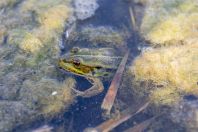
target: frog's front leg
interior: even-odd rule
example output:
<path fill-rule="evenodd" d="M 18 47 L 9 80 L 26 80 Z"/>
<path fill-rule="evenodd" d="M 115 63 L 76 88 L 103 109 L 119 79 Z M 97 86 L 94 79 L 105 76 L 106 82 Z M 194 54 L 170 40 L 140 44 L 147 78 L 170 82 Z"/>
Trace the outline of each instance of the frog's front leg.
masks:
<path fill-rule="evenodd" d="M 86 98 L 94 96 L 100 93 L 104 90 L 104 88 L 103 84 L 100 79 L 96 78 L 86 78 L 88 79 L 90 83 L 92 83 L 93 86 L 90 88 L 84 91 L 80 91 L 75 89 L 73 89 L 77 95 L 77 96 L 86 97 L 88 97 Z"/>

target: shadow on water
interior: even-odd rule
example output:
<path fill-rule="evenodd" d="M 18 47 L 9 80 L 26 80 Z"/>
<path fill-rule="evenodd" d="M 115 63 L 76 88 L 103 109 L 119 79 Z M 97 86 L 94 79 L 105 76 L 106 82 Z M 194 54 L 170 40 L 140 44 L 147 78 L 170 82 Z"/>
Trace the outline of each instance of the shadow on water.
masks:
<path fill-rule="evenodd" d="M 127 45 L 129 49 L 130 47 L 130 57 L 131 59 L 138 55 L 140 53 L 137 48 L 138 44 L 141 40 L 137 31 L 136 33 L 131 26 L 131 21 L 129 11 L 130 2 L 129 2 L 122 0 L 101 0 L 97 2 L 100 6 L 93 17 L 83 21 L 78 22 L 78 26 L 80 27 L 88 25 L 101 26 L 111 26 L 114 28 L 118 29 L 122 29 L 123 27 L 130 31 L 132 37 L 128 40 L 127 41 Z M 73 119 L 73 130 L 71 131 L 79 132 L 83 130 L 88 127 L 93 127 L 98 125 L 99 124 L 104 121 L 101 115 L 102 113 L 100 106 L 107 90 L 110 84 L 109 82 L 105 82 L 104 87 L 106 88 L 104 92 L 99 95 L 89 98 L 80 98 L 82 97 L 77 98 L 77 102 L 72 106 L 70 107 L 69 112 L 65 113 L 64 116 L 65 119 Z M 84 88 L 88 88 L 91 86 L 86 79 L 85 79 L 81 77 L 76 77 L 77 85 L 78 88 L 80 83 L 81 84 L 80 89 Z M 55 120 L 50 123 L 55 124 L 58 122 Z M 83 42 L 82 42 L 78 44 L 82 44 L 83 46 Z M 68 50 L 70 49 L 65 49 Z"/>

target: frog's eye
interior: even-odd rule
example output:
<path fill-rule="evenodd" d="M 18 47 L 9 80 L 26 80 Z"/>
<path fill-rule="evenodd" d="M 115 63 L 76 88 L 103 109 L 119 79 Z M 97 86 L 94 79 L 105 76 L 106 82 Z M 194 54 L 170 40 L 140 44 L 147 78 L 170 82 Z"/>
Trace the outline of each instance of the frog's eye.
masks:
<path fill-rule="evenodd" d="M 74 65 L 79 66 L 80 64 L 80 60 L 78 59 L 73 59 L 73 63 Z"/>
<path fill-rule="evenodd" d="M 77 53 L 79 50 L 79 48 L 77 47 L 73 47 L 70 52 L 73 53 Z"/>

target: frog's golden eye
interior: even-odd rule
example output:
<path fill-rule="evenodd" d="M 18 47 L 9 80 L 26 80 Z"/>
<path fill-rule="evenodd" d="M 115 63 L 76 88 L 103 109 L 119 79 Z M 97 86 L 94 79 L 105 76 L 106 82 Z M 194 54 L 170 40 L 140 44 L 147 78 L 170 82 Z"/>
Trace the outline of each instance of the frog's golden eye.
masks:
<path fill-rule="evenodd" d="M 70 52 L 73 53 L 77 53 L 79 50 L 79 48 L 77 47 L 73 47 Z"/>
<path fill-rule="evenodd" d="M 80 64 L 80 60 L 78 59 L 73 59 L 73 63 L 74 65 L 79 66 Z"/>

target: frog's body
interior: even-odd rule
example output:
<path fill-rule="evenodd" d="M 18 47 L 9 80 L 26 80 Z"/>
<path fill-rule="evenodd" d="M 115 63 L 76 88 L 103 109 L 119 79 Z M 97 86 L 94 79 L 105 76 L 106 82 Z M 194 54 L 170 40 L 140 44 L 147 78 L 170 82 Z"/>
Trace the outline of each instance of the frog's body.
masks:
<path fill-rule="evenodd" d="M 81 48 L 74 47 L 71 51 L 60 58 L 59 63 L 59 67 L 66 71 L 70 72 L 77 75 L 82 76 L 88 79 L 93 85 L 92 87 L 82 92 L 77 90 L 75 90 L 80 96 L 89 97 L 90 97 L 99 93 L 103 91 L 104 88 L 101 80 L 110 77 L 114 72 L 117 68 L 121 61 L 122 57 L 116 55 L 115 51 L 111 48 L 105 48 L 93 49 Z"/>

